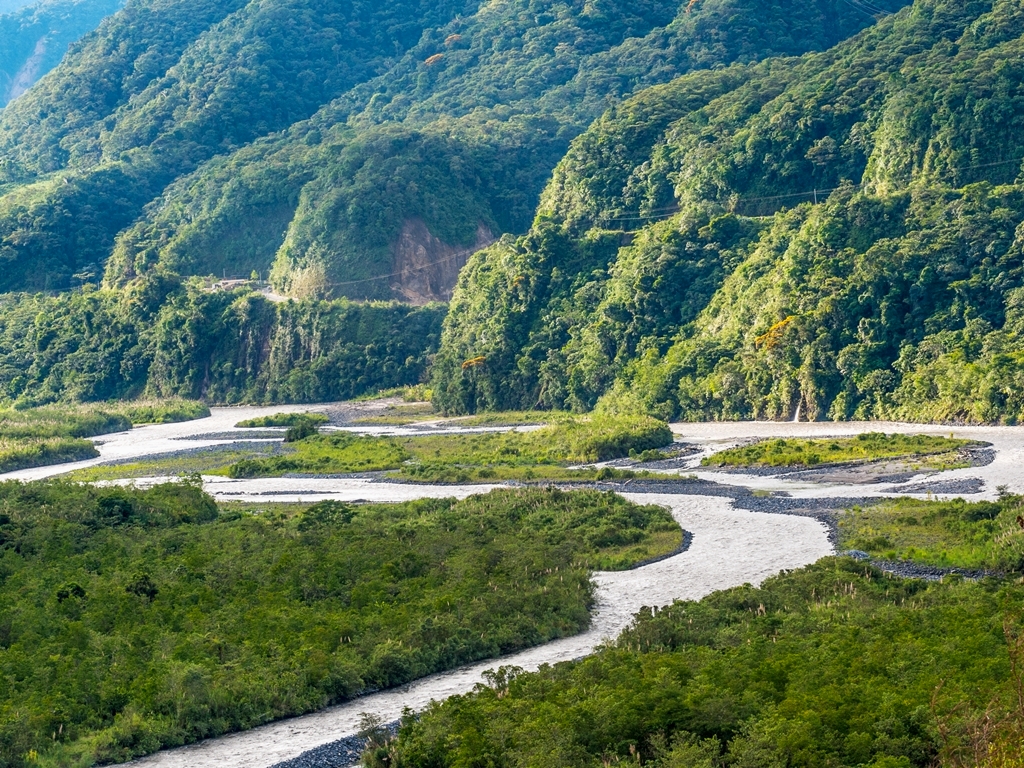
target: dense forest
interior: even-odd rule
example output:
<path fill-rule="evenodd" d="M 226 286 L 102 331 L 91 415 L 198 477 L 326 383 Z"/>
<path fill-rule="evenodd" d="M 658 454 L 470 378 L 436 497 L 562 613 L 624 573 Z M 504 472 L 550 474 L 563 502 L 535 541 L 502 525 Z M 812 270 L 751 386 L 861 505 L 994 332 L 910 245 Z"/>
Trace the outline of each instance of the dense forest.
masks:
<path fill-rule="evenodd" d="M 506 668 L 475 693 L 432 704 L 421 717 L 407 716 L 397 740 L 375 749 L 366 762 L 374 768 L 472 765 L 585 767 L 635 763 L 660 768 L 740 768 L 848 766 L 915 768 L 932 765 L 1018 767 L 1024 730 L 1024 631 L 1019 610 L 1024 593 L 1019 584 L 994 581 L 933 584 L 894 578 L 854 560 L 827 559 L 805 569 L 771 578 L 759 590 L 749 585 L 637 615 L 632 626 L 612 644 L 580 662 L 561 664 L 528 674 Z"/>
<path fill-rule="evenodd" d="M 406 222 L 421 219 L 433 235 L 452 246 L 468 246 L 482 225 L 493 234 L 526 231 L 542 187 L 573 137 L 618 98 L 691 69 L 825 49 L 873 22 L 873 16 L 840 0 L 766 2 L 762 0 L 609 0 L 599 3 L 523 0 L 498 4 L 469 0 L 330 3 L 323 0 L 224 1 L 190 0 L 133 0 L 76 48 L 50 76 L 0 114 L 0 260 L 0 290 L 65 289 L 79 283 L 74 276 L 106 273 L 108 284 L 119 285 L 151 270 L 189 275 L 271 273 L 277 288 L 298 296 L 391 298 L 392 246 Z M 897 9 L 903 0 L 875 0 L 884 12 Z"/>
<path fill-rule="evenodd" d="M 88 402 L 139 397 L 181 397 L 223 403 L 252 402 L 318 402 L 342 400 L 384 389 L 417 383 L 425 377 L 431 353 L 437 349 L 445 306 L 437 305 L 415 308 L 395 303 L 353 303 L 346 300 L 275 303 L 250 290 L 211 293 L 200 286 L 146 279 L 123 291 L 80 290 L 57 296 L 18 294 L 0 295 L 0 397 L 22 407 L 67 400 Z"/>
<path fill-rule="evenodd" d="M 0 108 L 27 91 L 34 83 L 60 63 L 71 45 L 96 28 L 104 18 L 114 13 L 124 5 L 124 0 L 40 0 L 32 2 L 17 0 L 0 1 Z"/>
<path fill-rule="evenodd" d="M 448 499 L 359 507 L 328 501 L 300 509 L 219 511 L 213 500 L 191 483 L 171 483 L 143 491 L 65 483 L 5 484 L 0 484 L 0 760 L 2 767 L 86 765 L 115 761 L 322 707 L 370 689 L 396 685 L 438 670 L 505 653 L 579 631 L 588 624 L 593 592 L 588 563 L 625 541 L 643 541 L 656 531 L 679 528 L 664 508 L 634 505 L 611 493 L 566 494 L 556 490 L 504 490 L 458 502 Z"/>
<path fill-rule="evenodd" d="M 1019 178 L 1024 147 L 1020 125 L 1024 111 L 1024 13 L 1017 2 L 921 0 L 825 53 L 690 74 L 614 107 L 576 140 L 548 186 L 530 234 L 504 240 L 475 256 L 460 277 L 434 369 L 435 401 L 447 411 L 540 407 L 637 409 L 667 418 L 892 418 L 928 421 L 1015 421 L 1023 415 L 1024 280 L 1021 232 L 1024 204 Z"/>

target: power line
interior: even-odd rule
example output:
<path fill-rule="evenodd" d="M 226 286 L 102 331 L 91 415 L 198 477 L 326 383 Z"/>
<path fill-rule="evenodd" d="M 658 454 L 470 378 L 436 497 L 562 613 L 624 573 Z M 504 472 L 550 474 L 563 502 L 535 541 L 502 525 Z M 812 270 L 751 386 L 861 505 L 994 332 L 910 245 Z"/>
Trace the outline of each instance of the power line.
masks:
<path fill-rule="evenodd" d="M 458 252 L 438 261 L 406 269 L 388 274 L 356 280 L 339 282 L 326 283 L 324 287 L 335 287 L 355 285 L 370 282 L 398 277 L 411 272 L 419 271 L 450 262 L 464 256 L 468 256 L 483 248 L 474 250 L 466 250 Z"/>
<path fill-rule="evenodd" d="M 889 16 L 893 15 L 893 12 L 880 7 L 875 4 L 873 0 L 851 0 L 856 4 L 867 8 L 883 16 Z"/>
<path fill-rule="evenodd" d="M 816 199 L 817 195 L 834 192 L 843 189 L 859 189 L 867 186 L 867 181 L 856 184 L 848 184 L 831 188 L 816 188 L 805 191 L 768 196 L 746 197 L 738 197 L 730 202 L 737 205 L 743 203 L 775 201 L 800 197 L 812 197 Z M 608 222 L 655 220 L 666 218 L 676 215 L 680 209 L 678 205 L 674 205 L 651 209 L 651 214 L 625 216 L 599 217 L 602 221 Z M 999 161 L 958 167 L 949 169 L 950 173 L 960 173 L 966 171 L 1009 165 L 1019 165 L 1023 162 L 1020 158 L 1015 160 Z"/>
<path fill-rule="evenodd" d="M 870 12 L 856 5 L 848 0 L 841 0 L 846 4 L 852 8 L 868 16 L 873 19 L 876 19 L 876 14 Z"/>
<path fill-rule="evenodd" d="M 471 255 L 476 250 L 468 249 L 453 254 L 438 261 L 383 275 L 355 280 L 327 283 L 324 287 L 338 287 L 362 284 L 401 276 L 410 272 L 419 271 L 450 262 L 463 256 Z M 864 187 L 866 182 L 854 185 L 849 184 L 838 187 L 812 190 L 771 196 L 749 197 L 738 198 L 733 202 L 737 204 L 747 202 L 761 202 L 814 196 L 818 194 L 830 193 L 842 189 L 858 189 Z M 678 213 L 680 209 L 677 204 L 653 209 L 650 215 L 627 216 L 604 218 L 604 222 L 635 221 L 652 221 L 670 218 Z M 956 172 L 1021 163 L 1021 160 L 1009 160 L 954 168 L 950 170 Z"/>

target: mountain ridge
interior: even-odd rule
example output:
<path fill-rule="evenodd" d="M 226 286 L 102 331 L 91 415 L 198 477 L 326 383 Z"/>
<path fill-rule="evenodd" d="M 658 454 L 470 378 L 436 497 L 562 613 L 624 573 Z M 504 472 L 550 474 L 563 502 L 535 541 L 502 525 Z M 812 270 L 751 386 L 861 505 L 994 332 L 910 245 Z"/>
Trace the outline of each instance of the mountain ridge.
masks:
<path fill-rule="evenodd" d="M 134 0 L 105 26 L 106 35 L 77 52 L 30 94 L 0 116 L 0 147 L 4 147 L 8 194 L 0 198 L 0 230 L 11 269 L 0 290 L 70 287 L 73 273 L 106 270 L 107 285 L 119 286 L 152 269 L 189 274 L 270 272 L 279 291 L 288 292 L 293 278 L 315 265 L 327 275 L 318 295 L 334 295 L 328 284 L 381 278 L 353 298 L 392 298 L 388 280 L 396 239 L 408 220 L 422 217 L 433 235 L 456 249 L 470 246 L 481 221 L 494 232 L 525 232 L 548 175 L 575 136 L 612 101 L 642 86 L 661 82 L 686 69 L 827 47 L 873 20 L 837 0 L 816 0 L 812 6 L 745 0 L 708 0 L 691 7 L 675 0 L 565 4 L 527 0 L 492 7 L 466 1 L 421 8 L 410 0 L 369 11 L 358 39 L 373 60 L 348 52 L 350 78 L 342 84 L 334 64 L 306 69 L 297 60 L 281 71 L 266 51 L 295 47 L 312 62 L 331 46 L 315 42 L 319 32 L 333 28 L 312 11 L 318 0 L 276 0 L 258 12 L 252 3 L 204 4 L 203 0 Z M 338 85 L 318 88 L 303 101 L 288 92 L 310 71 L 325 71 Z M 103 214 L 73 238 L 58 225 L 63 211 L 89 219 L 81 198 Z M 287 8 L 291 28 L 271 33 L 265 24 Z M 230 245 L 252 226 L 251 257 Z M 71 93 L 77 103 L 71 124 L 61 123 Z M 235 180 L 244 175 L 263 178 L 260 191 Z M 252 51 L 251 75 L 234 63 Z M 885 0 L 886 7 L 898 8 L 903 0 Z"/>
<path fill-rule="evenodd" d="M 1015 421 L 1023 412 L 1019 392 L 1019 198 L 1018 175 L 1023 150 L 1015 128 L 1024 81 L 1018 62 L 1024 18 L 1014 3 L 919 2 L 827 53 L 757 64 L 722 87 L 722 73 L 698 73 L 639 96 L 578 139 L 553 177 L 530 235 L 494 246 L 470 260 L 453 300 L 433 374 L 436 402 L 447 411 L 537 407 L 634 408 L 673 418 L 897 418 L 928 421 Z M 488 364 L 462 370 L 462 361 L 482 356 Z M 694 111 L 690 92 L 713 96 Z"/>
<path fill-rule="evenodd" d="M 44 75 L 58 65 L 68 49 L 85 35 L 95 29 L 105 18 L 114 13 L 124 4 L 124 0 L 32 0 L 25 2 L 18 1 L 0 4 L 0 109 L 25 92 Z"/>

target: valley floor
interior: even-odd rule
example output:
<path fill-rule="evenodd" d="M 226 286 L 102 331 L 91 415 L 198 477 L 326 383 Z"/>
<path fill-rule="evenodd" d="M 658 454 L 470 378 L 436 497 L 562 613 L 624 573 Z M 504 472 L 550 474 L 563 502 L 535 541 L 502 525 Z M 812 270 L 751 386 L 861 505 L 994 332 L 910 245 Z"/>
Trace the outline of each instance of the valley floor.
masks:
<path fill-rule="evenodd" d="M 837 531 L 827 513 L 874 499 L 890 497 L 993 499 L 1002 491 L 1024 493 L 1024 427 L 954 427 L 875 423 L 713 423 L 672 425 L 677 442 L 690 446 L 678 459 L 649 465 L 655 476 L 597 484 L 637 502 L 663 504 L 692 538 L 689 549 L 664 560 L 626 572 L 596 573 L 598 604 L 590 630 L 496 661 L 480 663 L 418 681 L 406 687 L 369 695 L 328 710 L 143 758 L 131 765 L 165 768 L 240 767 L 265 768 L 356 732 L 363 712 L 374 714 L 386 722 L 397 719 L 404 708 L 422 709 L 429 701 L 472 690 L 487 670 L 506 664 L 528 669 L 584 656 L 605 640 L 615 637 L 643 607 L 666 605 L 677 599 L 698 599 L 710 593 L 746 583 L 757 584 L 782 570 L 799 568 L 835 552 Z M 814 475 L 806 470 L 724 471 L 699 468 L 702 457 L 761 437 L 838 437 L 866 432 L 950 435 L 990 444 L 981 466 L 890 476 L 868 483 L 863 476 Z M 106 462 L 128 460 L 253 439 L 233 426 L 241 420 L 282 412 L 315 411 L 328 413 L 337 428 L 377 434 L 418 433 L 461 428 L 440 426 L 356 427 L 350 421 L 382 409 L 380 402 L 342 405 L 218 408 L 207 418 L 185 423 L 146 427 L 97 439 L 100 459 L 10 473 L 0 479 L 39 479 Z M 337 500 L 396 501 L 427 497 L 463 497 L 488 490 L 494 485 L 432 485 L 388 482 L 380 477 L 293 477 L 240 480 L 209 476 L 204 488 L 220 501 L 279 502 Z"/>

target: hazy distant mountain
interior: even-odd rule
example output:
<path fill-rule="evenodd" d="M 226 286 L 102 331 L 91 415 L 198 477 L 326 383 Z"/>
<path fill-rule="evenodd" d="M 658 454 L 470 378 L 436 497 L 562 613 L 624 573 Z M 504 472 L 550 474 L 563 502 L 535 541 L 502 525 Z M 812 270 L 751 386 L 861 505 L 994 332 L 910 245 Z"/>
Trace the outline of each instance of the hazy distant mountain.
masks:
<path fill-rule="evenodd" d="M 38 0 L 0 0 L 0 15 L 5 15 L 17 10 L 28 5 L 31 5 Z"/>
<path fill-rule="evenodd" d="M 29 3 L 18 0 L 0 0 L 0 108 L 23 94 L 61 61 L 70 46 L 99 25 L 102 20 L 123 6 L 125 0 L 45 0 Z"/>

